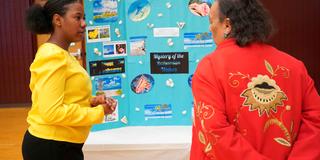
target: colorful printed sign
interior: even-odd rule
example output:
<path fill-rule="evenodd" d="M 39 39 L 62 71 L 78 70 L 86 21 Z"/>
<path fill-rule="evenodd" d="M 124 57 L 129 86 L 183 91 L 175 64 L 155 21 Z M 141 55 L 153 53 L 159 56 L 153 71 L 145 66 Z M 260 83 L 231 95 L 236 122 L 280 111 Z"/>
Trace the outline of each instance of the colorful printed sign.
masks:
<path fill-rule="evenodd" d="M 193 47 L 212 47 L 213 45 L 213 43 L 212 34 L 208 32 L 203 32 L 205 33 L 184 33 L 184 47 L 185 49 Z"/>
<path fill-rule="evenodd" d="M 163 52 L 159 53 L 150 53 L 151 73 L 154 74 L 160 74 L 179 73 L 188 73 L 189 69 L 188 54 L 188 52 Z"/>
<path fill-rule="evenodd" d="M 119 76 L 108 76 L 110 77 L 106 77 L 96 78 L 95 81 L 96 95 L 101 95 L 101 94 L 105 95 L 109 97 L 114 96 L 118 96 L 122 94 L 121 79 L 121 77 Z"/>
<path fill-rule="evenodd" d="M 145 112 L 144 110 L 145 120 L 152 119 L 168 118 L 172 118 L 172 109 L 171 104 L 148 104 L 144 106 Z"/>
<path fill-rule="evenodd" d="M 118 18 L 118 13 L 117 0 L 94 0 L 93 3 L 93 18 L 94 22 L 98 23 L 102 23 L 115 22 Z"/>
<path fill-rule="evenodd" d="M 125 71 L 125 62 L 124 58 L 120 58 L 122 59 L 103 60 L 99 61 L 93 61 L 89 62 L 90 72 L 90 76 L 102 75 L 109 74 L 124 73 Z"/>

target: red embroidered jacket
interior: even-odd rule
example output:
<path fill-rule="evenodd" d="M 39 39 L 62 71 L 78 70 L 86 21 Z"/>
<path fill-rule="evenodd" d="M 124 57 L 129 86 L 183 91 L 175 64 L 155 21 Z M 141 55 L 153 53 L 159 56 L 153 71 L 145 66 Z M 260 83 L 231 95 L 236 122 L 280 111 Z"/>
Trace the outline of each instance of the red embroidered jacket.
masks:
<path fill-rule="evenodd" d="M 320 160 L 320 98 L 314 86 L 314 82 L 309 76 L 303 63 L 288 55 L 266 44 L 251 44 L 250 46 L 241 48 L 236 45 L 234 39 L 230 39 L 221 43 L 213 53 L 205 57 L 199 64 L 192 80 L 192 88 L 194 99 L 194 115 L 193 132 L 191 152 L 190 160 L 206 160 L 210 159 L 227 160 Z"/>

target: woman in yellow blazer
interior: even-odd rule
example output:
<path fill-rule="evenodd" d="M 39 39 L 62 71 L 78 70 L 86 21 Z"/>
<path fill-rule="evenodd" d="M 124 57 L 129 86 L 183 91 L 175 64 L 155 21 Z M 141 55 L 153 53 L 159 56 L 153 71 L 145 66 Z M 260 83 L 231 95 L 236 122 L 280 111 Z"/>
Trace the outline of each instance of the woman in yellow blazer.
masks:
<path fill-rule="evenodd" d="M 68 53 L 68 48 L 71 42 L 81 41 L 84 35 L 86 26 L 84 18 L 83 6 L 79 0 L 48 0 L 44 6 L 34 5 L 27 10 L 26 23 L 27 28 L 32 32 L 38 34 L 44 34 L 51 33 L 49 40 L 40 47 L 37 52 L 34 60 L 30 67 L 31 77 L 30 84 L 30 88 L 32 92 L 32 107 L 28 114 L 27 122 L 29 123 L 29 127 L 24 137 L 22 148 L 23 158 L 26 160 L 33 160 L 37 159 L 48 160 L 83 160 L 82 147 L 89 133 L 91 126 L 102 122 L 105 114 L 109 114 L 113 112 L 116 105 L 116 101 L 110 98 L 106 99 L 104 96 L 91 97 L 92 88 L 89 76 L 75 58 Z"/>

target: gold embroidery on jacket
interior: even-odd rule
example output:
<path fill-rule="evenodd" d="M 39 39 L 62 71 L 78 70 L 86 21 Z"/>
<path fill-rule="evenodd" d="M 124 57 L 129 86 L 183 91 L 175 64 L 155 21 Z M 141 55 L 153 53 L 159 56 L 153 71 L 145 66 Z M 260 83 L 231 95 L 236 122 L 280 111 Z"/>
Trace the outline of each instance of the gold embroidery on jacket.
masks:
<path fill-rule="evenodd" d="M 290 70 L 285 67 L 277 65 L 276 69 L 274 70 L 271 64 L 266 60 L 264 61 L 265 63 L 265 65 L 268 71 L 271 75 L 271 79 L 272 78 L 276 76 L 283 76 L 285 78 L 289 78 L 289 76 Z"/>
<path fill-rule="evenodd" d="M 251 81 L 247 84 L 247 88 L 239 96 L 245 98 L 243 105 L 249 107 L 249 111 L 253 112 L 257 110 L 259 117 L 262 117 L 266 112 L 266 116 L 269 117 L 264 126 L 264 132 L 266 132 L 270 127 L 272 125 L 278 126 L 284 134 L 284 138 L 282 137 L 277 137 L 273 138 L 276 142 L 282 145 L 287 147 L 291 147 L 293 142 L 296 137 L 296 133 L 294 133 L 294 123 L 292 120 L 290 126 L 290 130 L 286 127 L 282 119 L 283 115 L 285 111 L 290 111 L 292 107 L 287 105 L 280 115 L 280 119 L 273 115 L 277 113 L 277 107 L 284 106 L 284 100 L 288 100 L 288 98 L 284 92 L 280 88 L 273 79 L 273 77 L 280 76 L 284 78 L 289 78 L 290 74 L 290 70 L 282 66 L 277 65 L 275 70 L 270 63 L 265 60 L 264 63 L 267 70 L 270 73 L 271 77 L 267 75 L 260 75 L 260 74 L 255 77 L 251 78 Z M 241 79 L 250 79 L 249 75 L 243 74 L 239 72 L 236 74 L 229 74 L 229 81 L 235 75 L 239 75 Z M 239 117 L 240 109 L 236 116 L 234 121 L 238 131 L 240 131 L 239 123 L 238 121 Z M 238 80 L 233 80 L 230 84 L 235 84 L 230 87 L 238 87 L 239 85 Z"/>
<path fill-rule="evenodd" d="M 291 110 L 291 106 L 286 105 L 285 110 L 283 110 L 280 116 L 280 121 L 278 118 L 274 117 L 268 120 L 265 124 L 264 128 L 264 132 L 266 132 L 271 125 L 275 125 L 279 127 L 283 132 L 285 136 L 285 138 L 279 137 L 274 138 L 275 141 L 280 144 L 287 147 L 291 147 L 292 145 L 292 143 L 295 139 L 297 135 L 294 131 L 294 121 L 291 121 L 290 128 L 290 130 L 286 127 L 282 121 L 283 118 L 282 118 L 285 111 L 289 111 Z"/>
<path fill-rule="evenodd" d="M 210 153 L 213 149 L 212 145 L 215 145 L 219 136 L 215 134 L 211 131 L 207 129 L 205 124 L 207 120 L 208 120 L 212 119 L 215 113 L 214 107 L 212 105 L 208 105 L 203 102 L 194 100 L 195 110 L 195 117 L 194 124 L 195 126 L 196 124 L 199 129 L 198 133 L 198 138 L 200 142 L 200 143 L 204 145 L 204 149 L 203 150 L 207 155 L 209 157 L 214 158 L 214 154 Z M 198 123 L 195 122 L 197 121 Z"/>
<path fill-rule="evenodd" d="M 236 79 L 234 78 L 240 77 L 240 79 L 249 79 L 250 81 L 250 77 L 247 73 L 247 75 L 245 75 L 240 72 L 236 72 L 238 73 L 229 73 L 229 79 L 228 77 L 229 85 L 234 88 L 238 87 L 240 83 L 238 79 Z"/>
<path fill-rule="evenodd" d="M 244 100 L 243 106 L 249 106 L 249 111 L 253 111 L 258 110 L 259 116 L 260 117 L 265 113 L 269 116 L 271 110 L 276 113 L 277 111 L 277 107 L 279 106 L 283 106 L 283 100 L 287 100 L 287 96 L 282 92 L 279 86 L 277 86 L 276 82 L 268 77 L 267 75 L 261 76 L 263 75 L 259 75 L 256 77 L 252 78 L 252 81 L 248 83 L 248 88 L 245 90 L 243 92 L 240 96 L 245 98 L 245 102 Z"/>

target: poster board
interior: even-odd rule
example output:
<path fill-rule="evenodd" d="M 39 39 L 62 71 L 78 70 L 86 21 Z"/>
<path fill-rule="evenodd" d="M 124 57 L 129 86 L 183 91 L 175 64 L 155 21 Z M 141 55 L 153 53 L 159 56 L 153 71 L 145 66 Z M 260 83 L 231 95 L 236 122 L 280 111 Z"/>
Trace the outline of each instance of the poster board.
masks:
<path fill-rule="evenodd" d="M 93 95 L 100 94 L 105 94 L 118 100 L 118 109 L 114 114 L 105 118 L 106 122 L 93 127 L 93 131 L 129 126 L 150 126 L 173 125 L 191 125 L 192 117 L 193 100 L 191 90 L 191 79 L 198 62 L 206 55 L 212 52 L 216 46 L 213 41 L 209 30 L 208 13 L 208 8 L 212 4 L 206 0 L 168 0 L 164 1 L 160 0 L 84 0 L 87 28 L 86 46 L 87 60 L 87 70 L 91 78 L 93 90 Z"/>

